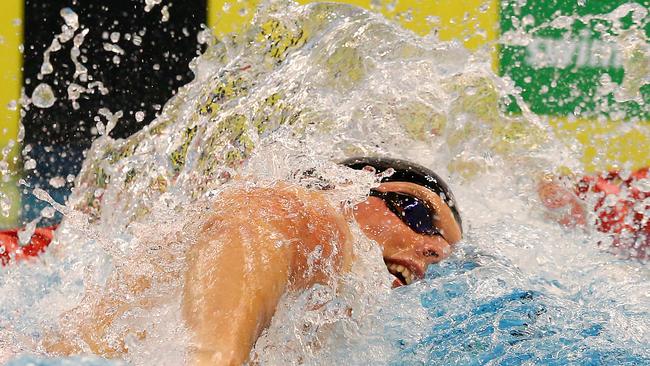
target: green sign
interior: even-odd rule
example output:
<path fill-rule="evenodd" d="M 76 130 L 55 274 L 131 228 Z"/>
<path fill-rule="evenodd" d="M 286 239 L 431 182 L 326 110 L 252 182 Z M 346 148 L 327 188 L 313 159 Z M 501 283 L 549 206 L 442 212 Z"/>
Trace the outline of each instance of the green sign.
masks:
<path fill-rule="evenodd" d="M 588 118 L 604 117 L 615 120 L 650 121 L 650 48 L 648 42 L 650 35 L 650 0 L 501 0 L 500 25 L 502 38 L 499 51 L 499 75 L 510 77 L 518 88 L 523 99 L 536 114 L 553 116 L 576 116 Z M 516 102 L 508 103 L 507 109 L 514 114 L 520 110 Z"/>

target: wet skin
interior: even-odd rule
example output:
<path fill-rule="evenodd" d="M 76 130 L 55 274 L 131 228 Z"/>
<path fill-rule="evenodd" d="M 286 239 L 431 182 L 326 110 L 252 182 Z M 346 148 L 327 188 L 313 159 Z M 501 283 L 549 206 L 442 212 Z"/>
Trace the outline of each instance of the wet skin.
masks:
<path fill-rule="evenodd" d="M 281 296 L 286 292 L 304 289 L 316 283 L 329 283 L 329 268 L 337 272 L 349 271 L 352 261 L 351 234 L 344 218 L 318 193 L 290 187 L 278 187 L 270 189 L 236 190 L 224 194 L 214 208 L 214 213 L 200 232 L 198 241 L 190 250 L 183 297 L 183 315 L 193 336 L 189 351 L 194 365 L 239 365 L 245 362 L 260 333 L 269 325 Z M 310 255 L 318 250 L 322 254 L 309 266 Z"/>
<path fill-rule="evenodd" d="M 381 199 L 372 196 L 350 210 L 335 210 L 320 192 L 306 191 L 301 188 L 281 188 L 233 192 L 230 210 L 236 204 L 242 215 L 216 215 L 202 232 L 202 239 L 192 248 L 191 263 L 186 282 L 184 315 L 195 336 L 192 352 L 195 364 L 243 364 L 261 331 L 268 326 L 280 298 L 285 291 L 302 290 L 316 283 L 332 283 L 326 267 L 339 273 L 348 271 L 353 260 L 349 221 L 355 219 L 364 233 L 382 247 L 384 260 L 395 275 L 395 264 L 407 268 L 415 280 L 423 278 L 427 265 L 441 261 L 450 254 L 453 244 L 461 239 L 461 230 L 449 208 L 438 195 L 418 185 L 402 182 L 391 182 L 380 185 L 376 190 L 407 193 L 420 199 L 436 210 L 434 225 L 441 231 L 441 235 L 428 236 L 416 233 L 393 213 Z M 313 263 L 310 271 L 307 265 L 309 253 L 313 253 L 317 246 L 321 246 L 323 259 Z M 240 244 L 244 241 L 256 242 L 252 253 Z M 244 269 L 244 262 L 254 262 L 256 270 L 248 272 Z M 277 234 L 290 245 L 277 247 Z M 263 226 L 259 221 L 249 219 L 267 217 Z M 403 285 L 405 281 L 397 279 L 395 285 Z M 222 246 L 224 237 L 231 244 Z M 224 269 L 223 263 L 229 263 L 228 269 Z M 214 237 L 218 230 L 220 239 Z M 242 230 L 250 231 L 244 236 Z"/>
<path fill-rule="evenodd" d="M 351 208 L 332 207 L 322 192 L 280 184 L 270 188 L 233 188 L 222 194 L 198 230 L 197 241 L 186 253 L 187 268 L 184 274 L 185 284 L 182 295 L 182 311 L 191 339 L 188 345 L 188 363 L 194 365 L 240 365 L 246 361 L 259 335 L 269 325 L 281 296 L 288 291 L 301 291 L 317 283 L 336 284 L 338 274 L 349 271 L 354 260 L 350 225 L 355 219 L 363 233 L 381 247 L 388 270 L 396 276 L 395 286 L 406 284 L 404 272 L 414 281 L 423 277 L 427 266 L 446 258 L 462 234 L 449 208 L 435 193 L 415 184 L 403 182 L 388 182 L 377 187 L 376 191 L 405 193 L 418 198 L 435 210 L 434 223 L 441 235 L 425 235 L 416 233 L 390 210 L 382 199 L 373 196 Z M 78 335 L 87 346 L 79 347 L 59 337 L 44 345 L 52 353 L 67 354 L 91 351 L 106 357 L 118 357 L 128 350 L 109 347 L 105 339 L 107 330 L 115 319 L 131 309 L 153 307 L 156 302 L 138 300 L 130 303 L 120 299 L 135 297 L 150 285 L 148 279 L 124 273 L 116 276 L 115 291 L 126 291 L 130 296 L 115 296 L 121 300 L 88 298 L 79 308 L 94 308 L 81 321 Z"/>
<path fill-rule="evenodd" d="M 388 182 L 380 185 L 376 190 L 382 192 L 391 192 L 406 193 L 423 201 L 435 210 L 434 221 L 434 226 L 439 229 L 440 235 L 430 236 L 416 233 L 390 210 L 382 199 L 372 196 L 354 207 L 354 217 L 366 236 L 376 242 L 382 247 L 384 260 L 387 265 L 396 264 L 407 268 L 412 275 L 414 280 L 423 278 L 428 265 L 439 262 L 450 255 L 452 249 L 452 245 L 461 239 L 461 230 L 450 209 L 438 195 L 421 186 L 406 182 Z M 394 285 L 405 285 L 404 281 L 400 280 Z"/>

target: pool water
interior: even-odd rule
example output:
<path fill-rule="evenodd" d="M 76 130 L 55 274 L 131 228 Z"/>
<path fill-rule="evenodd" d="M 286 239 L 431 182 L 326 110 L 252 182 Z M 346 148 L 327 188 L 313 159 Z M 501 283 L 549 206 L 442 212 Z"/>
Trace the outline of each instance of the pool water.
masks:
<path fill-rule="evenodd" d="M 315 172 L 319 181 L 335 188 L 326 192 L 332 204 L 360 200 L 377 181 L 370 173 L 348 171 L 333 162 L 356 155 L 383 155 L 407 159 L 434 169 L 451 184 L 463 215 L 465 236 L 450 259 L 429 268 L 425 280 L 394 290 L 378 249 L 353 226 L 357 262 L 338 290 L 322 286 L 284 297 L 271 324 L 251 351 L 252 364 L 514 365 L 637 365 L 650 363 L 650 275 L 647 264 L 610 251 L 611 238 L 590 226 L 565 229 L 549 218 L 535 191 L 540 177 L 569 169 L 580 175 L 582 166 L 574 149 L 550 137 L 548 122 L 523 108 L 519 115 L 504 113 L 502 103 L 517 92 L 512 83 L 493 74 L 488 50 L 471 53 L 457 43 L 440 42 L 434 35 L 419 38 L 378 16 L 351 6 L 336 4 L 314 4 L 302 7 L 283 2 L 264 3 L 251 26 L 236 36 L 218 41 L 205 35 L 210 48 L 191 64 L 197 79 L 181 89 L 153 123 L 127 140 L 112 140 L 109 129 L 119 122 L 119 113 L 107 111 L 99 129 L 104 134 L 94 142 L 66 206 L 57 204 L 43 192 L 36 193 L 65 217 L 50 250 L 37 262 L 0 268 L 0 361 L 13 365 L 45 365 L 182 364 L 186 356 L 183 343 L 188 335 L 179 311 L 184 249 L 193 244 L 192 230 L 208 205 L 241 176 L 254 186 L 282 180 L 307 186 L 303 172 Z M 92 357 L 50 358 L 42 342 L 55 332 L 74 336 L 75 317 L 61 318 L 83 305 L 85 292 L 107 296 L 108 283 L 119 280 L 125 266 L 140 275 L 152 274 L 152 262 L 173 278 L 154 277 L 155 288 L 147 295 L 161 300 L 151 309 L 138 309 L 125 313 L 108 328 L 106 339 L 124 337 L 126 325 L 147 333 L 146 339 L 125 335 L 128 352 L 118 361 Z M 173 256 L 164 256 L 151 248 L 171 243 Z"/>

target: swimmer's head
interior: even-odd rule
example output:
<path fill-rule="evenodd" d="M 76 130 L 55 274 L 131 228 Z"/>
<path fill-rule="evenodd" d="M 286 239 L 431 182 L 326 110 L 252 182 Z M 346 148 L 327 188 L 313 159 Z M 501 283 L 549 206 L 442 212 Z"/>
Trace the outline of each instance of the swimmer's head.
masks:
<path fill-rule="evenodd" d="M 371 190 L 368 199 L 354 207 L 354 216 L 365 235 L 374 240 L 382 247 L 384 260 L 390 273 L 396 277 L 394 286 L 409 284 L 418 279 L 423 278 L 427 265 L 438 262 L 450 255 L 453 245 L 462 238 L 462 223 L 455 199 L 448 186 L 437 174 L 426 168 L 403 160 L 388 158 L 374 158 L 364 157 L 345 160 L 342 164 L 357 170 L 367 169 L 383 175 L 379 186 Z"/>

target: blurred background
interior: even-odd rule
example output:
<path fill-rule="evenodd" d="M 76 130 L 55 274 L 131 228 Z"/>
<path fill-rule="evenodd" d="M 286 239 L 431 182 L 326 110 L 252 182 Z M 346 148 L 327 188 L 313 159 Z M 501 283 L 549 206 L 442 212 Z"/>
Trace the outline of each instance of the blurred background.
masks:
<path fill-rule="evenodd" d="M 4 226 L 23 224 L 39 216 L 44 204 L 29 193 L 36 187 L 45 188 L 57 202 L 64 202 L 70 191 L 74 177 L 81 167 L 85 152 L 98 135 L 96 124 L 98 118 L 105 119 L 100 110 L 106 108 L 112 113 L 122 112 L 122 116 L 110 136 L 116 138 L 127 137 L 149 123 L 178 88 L 194 77 L 187 64 L 202 51 L 196 36 L 206 23 L 207 5 L 206 0 L 185 0 L 177 6 L 171 4 L 149 6 L 142 1 L 119 0 L 113 1 L 26 0 L 22 1 L 3 1 L 0 34 L 16 38 L 10 46 L 5 39 L 3 56 L 13 53 L 12 65 L 2 66 L 4 85 L 14 93 L 2 100 L 12 108 L 5 109 L 3 123 L 8 128 L 3 139 L 5 145 L 19 133 L 25 135 L 20 144 L 13 149 L 14 156 L 20 159 L 11 167 L 18 175 L 5 184 L 4 190 L 14 203 L 10 213 L 2 221 Z M 40 224 L 56 222 L 59 217 L 45 218 Z M 23 94 L 22 109 L 14 106 Z M 19 117 L 25 132 L 17 131 Z"/>
<path fill-rule="evenodd" d="M 238 30 L 254 16 L 257 1 L 191 0 L 176 1 L 170 0 L 4 0 L 0 5 L 0 177 L 0 229 L 22 225 L 39 217 L 45 205 L 31 194 L 34 188 L 44 188 L 57 202 L 64 203 L 87 150 L 98 135 L 96 123 L 121 114 L 119 121 L 110 135 L 114 138 L 124 138 L 148 124 L 177 89 L 194 78 L 188 63 L 204 49 L 203 32 L 214 32 L 217 37 Z M 593 0 L 404 0 L 400 1 L 350 0 L 346 2 L 379 12 L 418 34 L 461 43 L 483 57 L 491 58 L 495 72 L 510 79 L 521 91 L 520 96 L 532 112 L 545 117 L 558 137 L 573 145 L 582 157 L 585 172 L 596 172 L 619 168 L 632 169 L 650 165 L 650 79 L 648 49 L 650 1 Z M 508 34 L 519 29 L 525 29 L 533 38 L 525 45 L 508 42 Z M 581 16 L 569 26 L 559 24 L 562 16 Z M 590 20 L 589 15 L 614 14 L 610 21 Z M 45 215 L 39 225 L 55 224 L 60 217 Z M 614 95 L 605 85 L 618 85 L 625 95 Z M 625 47 L 621 47 L 620 37 L 627 37 Z M 517 108 L 511 108 L 510 113 L 522 113 Z"/>

